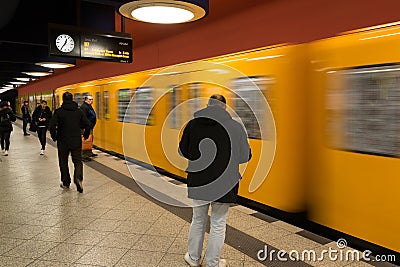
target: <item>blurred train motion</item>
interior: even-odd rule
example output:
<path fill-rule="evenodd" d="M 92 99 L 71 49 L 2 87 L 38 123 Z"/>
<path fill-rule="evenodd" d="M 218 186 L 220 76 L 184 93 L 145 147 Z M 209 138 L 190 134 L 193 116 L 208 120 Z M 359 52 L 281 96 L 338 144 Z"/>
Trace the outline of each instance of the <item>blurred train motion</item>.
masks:
<path fill-rule="evenodd" d="M 400 188 L 400 26 L 386 25 L 352 32 L 335 37 L 305 44 L 272 46 L 170 67 L 150 70 L 65 86 L 52 91 L 18 96 L 18 101 L 29 100 L 33 108 L 40 99 L 46 99 L 51 107 L 59 106 L 62 93 L 67 90 L 73 93 L 76 101 L 81 104 L 85 94 L 92 94 L 98 119 L 94 134 L 94 143 L 100 148 L 151 164 L 181 177 L 186 177 L 184 171 L 176 166 L 183 162 L 176 153 L 181 127 L 192 115 L 194 111 L 205 106 L 205 99 L 215 92 L 227 96 L 228 104 L 242 121 L 247 131 L 254 158 L 248 164 L 240 184 L 240 196 L 264 205 L 288 212 L 306 212 L 308 220 L 395 251 L 400 251 L 400 237 L 392 235 L 399 232 L 400 218 L 399 194 Z M 260 95 L 266 98 L 269 105 L 263 105 Z M 191 104 L 177 110 L 179 105 L 186 102 Z M 129 139 L 129 145 L 123 145 Z"/>

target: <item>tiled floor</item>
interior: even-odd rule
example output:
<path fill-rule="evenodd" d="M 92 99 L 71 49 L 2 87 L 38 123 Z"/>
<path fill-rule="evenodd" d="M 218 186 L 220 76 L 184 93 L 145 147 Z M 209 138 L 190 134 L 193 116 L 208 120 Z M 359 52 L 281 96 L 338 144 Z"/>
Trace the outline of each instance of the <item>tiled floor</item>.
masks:
<path fill-rule="evenodd" d="M 34 135 L 23 137 L 20 127 L 16 125 L 12 135 L 10 152 L 8 157 L 0 155 L 0 266 L 117 266 L 141 266 L 145 267 L 158 266 L 184 267 L 189 266 L 182 260 L 186 249 L 191 210 L 187 208 L 178 208 L 160 204 L 141 192 L 131 178 L 125 162 L 98 151 L 99 156 L 95 160 L 84 165 L 84 193 L 80 195 L 72 184 L 70 191 L 59 188 L 60 182 L 56 150 L 52 144 L 47 144 L 45 156 L 39 156 L 40 148 L 38 139 Z M 301 250 L 310 249 L 318 251 L 336 246 L 335 242 L 321 238 L 322 242 L 317 242 L 301 236 L 302 229 L 272 218 L 265 220 L 254 211 L 241 206 L 235 206 L 230 209 L 226 242 L 223 248 L 222 257 L 227 259 L 230 267 L 241 266 L 372 266 L 364 262 L 342 262 L 325 260 L 320 262 L 309 262 L 257 261 L 257 252 L 268 244 L 269 249 Z M 138 167 L 146 175 L 152 171 Z"/>

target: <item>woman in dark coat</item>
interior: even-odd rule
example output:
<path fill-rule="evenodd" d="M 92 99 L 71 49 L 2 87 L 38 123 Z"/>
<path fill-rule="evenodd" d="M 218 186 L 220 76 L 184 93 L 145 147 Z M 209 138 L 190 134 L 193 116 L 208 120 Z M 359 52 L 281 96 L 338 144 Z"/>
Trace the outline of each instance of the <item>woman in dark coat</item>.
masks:
<path fill-rule="evenodd" d="M 3 151 L 4 156 L 8 156 L 9 149 L 10 145 L 10 136 L 13 129 L 12 124 L 12 122 L 16 122 L 16 118 L 13 113 L 10 107 L 10 105 L 8 101 L 2 101 L 0 104 L 0 129 L 1 147 L 2 153 Z"/>
<path fill-rule="evenodd" d="M 42 99 L 40 106 L 38 106 L 35 110 L 32 115 L 32 118 L 33 122 L 37 124 L 37 132 L 41 147 L 40 155 L 44 155 L 45 148 L 46 144 L 46 135 L 50 120 L 52 116 L 51 110 L 50 109 L 47 105 L 47 101 L 43 100 Z"/>

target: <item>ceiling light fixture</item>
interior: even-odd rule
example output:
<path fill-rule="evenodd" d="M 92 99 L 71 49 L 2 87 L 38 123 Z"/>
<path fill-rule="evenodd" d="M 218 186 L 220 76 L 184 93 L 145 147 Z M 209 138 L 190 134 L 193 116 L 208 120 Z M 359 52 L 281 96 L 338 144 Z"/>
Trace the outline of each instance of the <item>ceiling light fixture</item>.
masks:
<path fill-rule="evenodd" d="M 21 85 L 26 84 L 26 82 L 18 81 L 11 81 L 10 84 L 17 85 Z"/>
<path fill-rule="evenodd" d="M 138 0 L 136 1 L 129 2 L 120 6 L 119 11 L 121 15 L 131 19 L 145 22 L 163 24 L 171 24 L 188 22 L 197 20 L 207 15 L 208 14 L 209 2 L 208 0 Z"/>
<path fill-rule="evenodd" d="M 38 79 L 32 78 L 18 77 L 14 79 L 20 81 L 24 82 L 28 82 L 33 81 Z"/>
<path fill-rule="evenodd" d="M 53 74 L 50 72 L 21 72 L 27 75 L 38 77 L 41 77 Z"/>
<path fill-rule="evenodd" d="M 59 69 L 73 67 L 76 65 L 72 64 L 59 62 L 39 62 L 34 64 L 48 68 L 57 69 Z"/>

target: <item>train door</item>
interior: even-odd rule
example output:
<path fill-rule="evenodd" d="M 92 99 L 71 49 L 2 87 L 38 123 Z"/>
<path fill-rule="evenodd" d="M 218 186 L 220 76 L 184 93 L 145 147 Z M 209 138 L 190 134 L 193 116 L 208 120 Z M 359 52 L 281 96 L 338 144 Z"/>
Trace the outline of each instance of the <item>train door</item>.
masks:
<path fill-rule="evenodd" d="M 106 130 L 107 120 L 109 120 L 109 92 L 104 90 L 104 85 L 95 86 L 94 94 L 93 96 L 95 101 L 94 106 L 96 114 L 97 119 L 97 123 L 94 129 L 94 145 L 99 147 L 106 148 Z"/>

